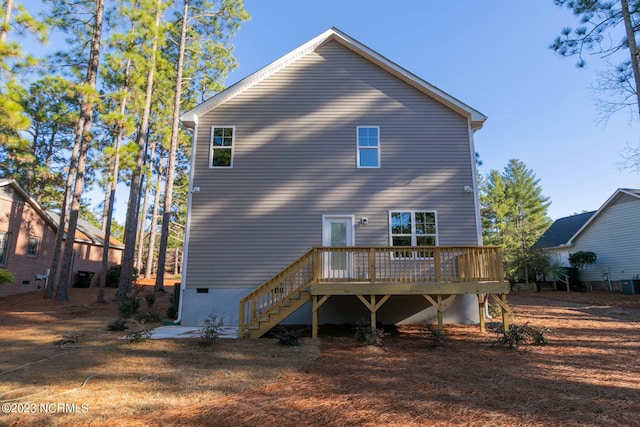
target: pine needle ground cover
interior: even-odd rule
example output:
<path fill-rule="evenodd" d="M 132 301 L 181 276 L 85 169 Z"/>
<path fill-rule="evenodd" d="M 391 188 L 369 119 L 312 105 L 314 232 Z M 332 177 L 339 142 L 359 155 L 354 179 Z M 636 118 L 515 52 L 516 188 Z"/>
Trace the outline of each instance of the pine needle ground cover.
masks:
<path fill-rule="evenodd" d="M 38 294 L 0 298 L 0 400 L 7 410 L 0 414 L 0 425 L 50 425 L 285 426 L 326 425 L 330 426 L 515 425 L 635 425 L 640 418 L 640 297 L 599 291 L 584 293 L 546 292 L 516 292 L 508 297 L 514 312 L 513 323 L 546 328 L 547 345 L 498 346 L 495 332 L 480 333 L 477 326 L 445 325 L 443 342 L 435 347 L 425 325 L 405 326 L 384 337 L 382 346 L 362 346 L 349 330 L 342 334 L 326 329 L 318 342 L 302 337 L 299 346 L 281 346 L 277 339 L 243 340 L 220 339 L 210 346 L 201 346 L 196 339 L 127 341 L 121 338 L 131 331 L 107 331 L 106 325 L 118 317 L 117 304 L 97 305 L 95 289 L 72 289 L 68 304 L 45 300 Z M 166 295 L 159 295 L 153 307 L 161 311 L 168 303 Z"/>

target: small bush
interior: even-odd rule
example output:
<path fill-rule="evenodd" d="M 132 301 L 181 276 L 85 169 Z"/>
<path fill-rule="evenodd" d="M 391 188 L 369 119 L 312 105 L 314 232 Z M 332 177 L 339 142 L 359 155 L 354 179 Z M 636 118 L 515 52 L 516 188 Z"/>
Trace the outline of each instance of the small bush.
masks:
<path fill-rule="evenodd" d="M 525 325 L 511 325 L 508 331 L 504 331 L 501 324 L 496 330 L 497 337 L 492 345 L 492 349 L 497 344 L 508 346 L 511 349 L 516 348 L 522 345 L 543 345 L 548 344 L 548 340 L 544 334 L 551 331 L 551 328 L 530 326 L 527 322 Z"/>
<path fill-rule="evenodd" d="M 142 324 L 146 323 L 159 322 L 161 321 L 161 317 L 158 314 L 150 312 L 146 312 L 142 313 L 139 313 L 135 315 L 135 320 L 140 323 Z"/>
<path fill-rule="evenodd" d="M 435 326 L 431 324 L 426 325 L 427 330 L 426 337 L 430 344 L 435 347 L 442 347 L 445 343 L 445 336 L 444 331 Z"/>
<path fill-rule="evenodd" d="M 119 313 L 122 318 L 129 318 L 138 312 L 138 310 L 140 307 L 140 298 L 136 295 L 131 296 L 126 296 L 120 299 L 118 309 Z"/>
<path fill-rule="evenodd" d="M 118 285 L 121 269 L 121 265 L 114 265 L 107 270 L 106 283 L 106 287 L 118 287 Z M 134 267 L 132 274 L 132 282 L 137 281 L 138 277 L 138 269 Z"/>
<path fill-rule="evenodd" d="M 300 337 L 302 333 L 302 330 L 292 331 L 288 331 L 285 327 L 280 327 L 278 332 L 274 336 L 279 340 L 279 345 L 290 346 L 300 346 Z"/>
<path fill-rule="evenodd" d="M 64 335 L 63 335 L 61 339 L 55 342 L 55 344 L 61 347 L 63 346 L 80 344 L 79 343 L 82 336 L 80 333 L 75 333 L 71 332 Z"/>
<path fill-rule="evenodd" d="M 170 305 L 167 309 L 165 314 L 167 318 L 176 320 L 175 319 L 177 318 L 177 312 L 176 308 L 172 305 Z"/>
<path fill-rule="evenodd" d="M 11 283 L 15 280 L 14 274 L 5 269 L 0 269 L 0 284 L 4 284 Z"/>
<path fill-rule="evenodd" d="M 154 304 L 156 300 L 156 296 L 155 293 L 148 293 L 146 294 L 145 295 L 145 300 L 148 308 L 151 309 Z"/>
<path fill-rule="evenodd" d="M 384 329 L 381 328 L 377 329 L 370 326 L 371 323 L 361 320 L 356 324 L 355 340 L 361 343 L 365 346 L 373 345 L 374 346 L 383 346 L 383 337 L 385 336 Z"/>
<path fill-rule="evenodd" d="M 112 331 L 124 331 L 128 329 L 127 320 L 125 319 L 117 319 L 107 325 L 107 330 Z"/>
<path fill-rule="evenodd" d="M 220 337 L 221 333 L 221 328 L 223 325 L 222 319 L 218 319 L 217 314 L 211 313 L 205 321 L 203 326 L 201 330 L 200 339 L 200 344 L 204 346 L 209 346 L 215 343 L 216 340 Z"/>
<path fill-rule="evenodd" d="M 130 333 L 125 337 L 129 342 L 134 343 L 144 342 L 152 336 L 152 331 L 148 329 L 144 329 L 136 331 Z"/>

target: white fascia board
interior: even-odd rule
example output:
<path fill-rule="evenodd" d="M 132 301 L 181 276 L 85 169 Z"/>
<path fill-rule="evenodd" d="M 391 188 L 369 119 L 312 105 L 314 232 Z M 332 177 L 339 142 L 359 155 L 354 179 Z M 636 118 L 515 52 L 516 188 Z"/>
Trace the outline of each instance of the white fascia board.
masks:
<path fill-rule="evenodd" d="M 472 108 L 391 61 L 361 43 L 335 28 L 331 28 L 254 73 L 243 79 L 182 115 L 181 120 L 184 126 L 192 129 L 198 122 L 199 117 L 251 87 L 302 57 L 315 50 L 330 40 L 334 40 L 372 62 L 429 96 L 435 99 L 468 119 L 472 129 L 476 130 L 481 128 L 487 116 Z"/>

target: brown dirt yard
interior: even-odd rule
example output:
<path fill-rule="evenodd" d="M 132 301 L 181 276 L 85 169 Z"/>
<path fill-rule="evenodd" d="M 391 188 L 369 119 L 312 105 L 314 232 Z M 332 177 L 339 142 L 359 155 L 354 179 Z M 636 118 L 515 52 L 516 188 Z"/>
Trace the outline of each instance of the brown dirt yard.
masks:
<path fill-rule="evenodd" d="M 303 338 L 300 347 L 283 347 L 274 339 L 246 340 L 222 339 L 205 348 L 195 339 L 148 340 L 136 343 L 121 339 L 128 332 L 107 332 L 106 325 L 118 318 L 117 303 L 96 304 L 96 289 L 70 289 L 70 302 L 43 300 L 40 293 L 0 298 L 0 425 L 157 426 L 471 426 L 585 426 L 640 425 L 640 295 L 624 295 L 619 292 L 595 291 L 589 293 L 543 292 L 515 292 L 507 298 L 514 312 L 513 324 L 553 328 L 545 334 L 550 343 L 543 346 L 528 345 L 513 349 L 495 343 L 496 333 L 480 333 L 477 326 L 446 325 L 444 345 L 435 346 L 424 325 L 402 327 L 384 338 L 384 347 L 364 347 L 353 339 L 353 330 L 321 328 L 319 341 Z M 159 294 L 150 310 L 163 314 L 168 304 L 168 294 Z M 130 331 L 149 327 L 131 322 Z M 78 337 L 77 342 L 58 343 L 64 338 Z M 143 301 L 141 311 L 149 310 Z"/>

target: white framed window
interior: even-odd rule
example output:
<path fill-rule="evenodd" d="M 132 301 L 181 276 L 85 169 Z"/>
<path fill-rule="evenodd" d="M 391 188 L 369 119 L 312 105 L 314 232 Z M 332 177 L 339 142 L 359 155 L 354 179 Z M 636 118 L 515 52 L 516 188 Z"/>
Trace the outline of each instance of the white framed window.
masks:
<path fill-rule="evenodd" d="M 27 256 L 33 257 L 37 257 L 39 251 L 40 243 L 40 238 L 32 236 L 33 237 L 29 237 L 27 248 Z"/>
<path fill-rule="evenodd" d="M 380 168 L 380 130 L 379 126 L 357 126 L 357 168 Z"/>
<path fill-rule="evenodd" d="M 0 232 L 0 264 L 1 266 L 5 266 L 7 262 L 8 253 L 9 233 L 5 232 Z"/>
<path fill-rule="evenodd" d="M 437 218 L 436 211 L 420 210 L 396 210 L 389 211 L 390 243 L 391 246 L 411 246 L 415 247 L 424 246 L 437 246 L 438 242 L 437 227 Z M 404 254 L 396 253 L 395 255 L 399 257 L 410 257 L 412 254 Z"/>
<path fill-rule="evenodd" d="M 233 168 L 233 162 L 235 131 L 235 127 L 231 126 L 212 126 L 210 146 L 209 167 L 212 168 Z"/>

